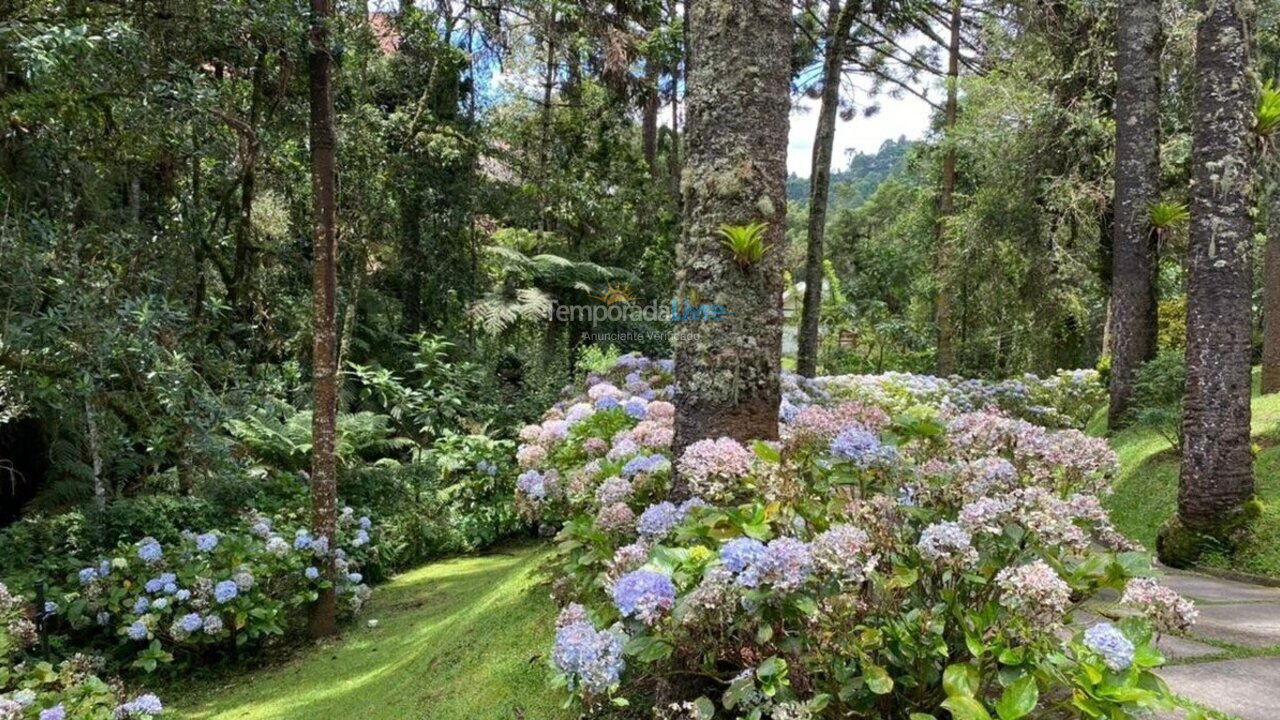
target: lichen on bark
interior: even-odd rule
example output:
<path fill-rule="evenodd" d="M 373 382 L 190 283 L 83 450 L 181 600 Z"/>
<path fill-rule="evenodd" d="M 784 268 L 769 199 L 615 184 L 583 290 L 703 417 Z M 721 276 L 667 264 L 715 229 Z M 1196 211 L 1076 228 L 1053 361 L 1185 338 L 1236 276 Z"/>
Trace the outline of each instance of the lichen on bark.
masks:
<path fill-rule="evenodd" d="M 1178 504 L 1178 524 L 1199 534 L 1215 532 L 1237 515 L 1254 492 L 1250 442 L 1251 254 L 1252 235 L 1250 173 L 1239 171 L 1250 166 L 1253 159 L 1252 123 L 1256 88 L 1250 69 L 1251 3 L 1216 0 L 1205 6 L 1197 32 L 1197 40 L 1193 122 L 1191 241 L 1188 254 L 1187 381 L 1182 429 L 1184 438 Z"/>
<path fill-rule="evenodd" d="M 697 319 L 678 323 L 675 331 L 677 403 L 676 452 L 701 438 L 727 436 L 742 440 L 776 437 L 782 324 L 781 292 L 784 245 L 786 154 L 789 106 L 789 63 L 775 61 L 790 54 L 792 28 L 789 4 L 780 0 L 692 2 L 688 10 L 689 36 L 686 165 L 681 181 L 686 224 L 677 251 L 677 302 L 723 307 L 726 316 L 719 320 Z M 725 225 L 742 225 L 757 221 L 765 223 L 770 250 L 760 262 L 741 268 L 724 246 L 718 230 Z"/>

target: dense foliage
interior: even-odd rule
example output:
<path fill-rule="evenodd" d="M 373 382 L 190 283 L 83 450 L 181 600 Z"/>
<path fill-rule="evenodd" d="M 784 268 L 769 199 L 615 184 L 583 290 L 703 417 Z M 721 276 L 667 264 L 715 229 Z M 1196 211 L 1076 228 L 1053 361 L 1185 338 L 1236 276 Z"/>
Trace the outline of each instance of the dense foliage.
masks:
<path fill-rule="evenodd" d="M 1076 717 L 1102 718 L 1170 704 L 1170 696 L 1151 670 L 1163 663 L 1153 634 L 1186 627 L 1196 615 L 1190 604 L 1155 583 L 1149 556 L 1114 531 L 1099 501 L 1117 464 L 1108 446 L 1073 429 L 1050 430 L 1018 416 L 1046 417 L 1046 407 L 1027 404 L 1026 394 L 1062 402 L 1051 415 L 1077 425 L 1100 396 L 1096 376 L 1082 372 L 1009 384 L 955 383 L 915 375 L 787 379 L 782 441 L 746 447 L 728 438 L 701 441 L 671 459 L 667 366 L 624 355 L 610 373 L 589 375 L 586 384 L 521 433 L 519 500 L 525 511 L 547 523 L 562 522 L 552 590 L 563 604 L 553 658 L 560 682 L 588 708 L 657 703 L 669 717 L 709 718 L 718 707 L 749 718 L 837 717 L 850 712 L 894 717 L 1021 718 L 1042 707 Z M 1118 624 L 1081 625 L 1080 606 L 1109 587 L 1139 612 Z M 691 498 L 668 498 L 672 471 L 689 482 Z"/>

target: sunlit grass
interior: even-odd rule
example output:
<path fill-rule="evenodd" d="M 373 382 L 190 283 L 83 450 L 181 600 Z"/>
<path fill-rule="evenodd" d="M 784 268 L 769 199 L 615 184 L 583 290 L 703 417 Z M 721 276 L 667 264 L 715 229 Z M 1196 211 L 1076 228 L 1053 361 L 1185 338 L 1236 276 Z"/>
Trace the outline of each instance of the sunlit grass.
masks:
<path fill-rule="evenodd" d="M 1152 427 L 1134 426 L 1117 432 L 1111 439 L 1120 460 L 1121 469 L 1115 483 L 1115 493 L 1106 501 L 1118 530 L 1154 549 L 1156 534 L 1160 526 L 1175 513 L 1179 471 L 1178 460 L 1169 443 Z M 1252 409 L 1252 433 L 1258 453 L 1255 464 L 1256 493 L 1265 505 L 1263 515 L 1255 525 L 1251 539 L 1229 561 L 1220 557 L 1214 564 L 1229 564 L 1234 569 L 1257 573 L 1280 576 L 1280 436 L 1280 394 L 1258 396 L 1257 372 L 1255 370 Z M 1090 432 L 1105 431 L 1105 413 L 1090 423 Z"/>
<path fill-rule="evenodd" d="M 218 685 L 193 685 L 167 694 L 179 717 L 195 720 L 309 720 L 334 716 L 359 720 L 475 720 L 483 718 L 522 718 L 554 720 L 569 717 L 546 682 L 546 655 L 554 630 L 554 610 L 545 589 L 536 587 L 536 567 L 544 555 L 542 546 L 518 546 L 486 556 L 448 560 L 408 572 L 377 591 L 363 618 L 377 618 L 377 628 L 367 628 L 363 619 L 340 638 L 302 653 L 283 665 L 241 675 Z"/>

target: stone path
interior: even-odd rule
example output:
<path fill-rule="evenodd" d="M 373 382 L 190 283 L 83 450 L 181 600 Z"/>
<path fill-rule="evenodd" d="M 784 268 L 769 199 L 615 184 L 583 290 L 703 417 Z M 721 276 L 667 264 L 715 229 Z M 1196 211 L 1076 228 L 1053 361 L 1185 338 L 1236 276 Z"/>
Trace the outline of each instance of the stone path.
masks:
<path fill-rule="evenodd" d="M 1176 694 L 1203 706 L 1243 720 L 1280 720 L 1280 588 L 1270 588 L 1174 570 L 1167 570 L 1162 582 L 1184 596 L 1195 600 L 1200 616 L 1187 637 L 1165 636 L 1158 645 L 1170 662 L 1160 673 Z M 1160 720 L 1183 717 L 1183 713 L 1159 716 Z"/>

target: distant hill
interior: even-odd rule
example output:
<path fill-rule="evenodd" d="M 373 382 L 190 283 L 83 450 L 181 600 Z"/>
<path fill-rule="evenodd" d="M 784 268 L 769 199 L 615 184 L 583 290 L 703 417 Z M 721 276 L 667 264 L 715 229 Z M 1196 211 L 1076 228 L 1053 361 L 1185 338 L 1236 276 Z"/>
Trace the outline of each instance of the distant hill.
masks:
<path fill-rule="evenodd" d="M 875 154 L 856 153 L 852 156 L 846 169 L 832 174 L 829 207 L 830 212 L 858 207 L 873 193 L 880 183 L 899 169 L 905 160 L 907 154 L 917 143 L 900 136 L 897 140 L 886 140 Z M 809 178 L 800 178 L 793 174 L 788 177 L 787 188 L 788 200 L 802 205 L 807 205 L 809 190 Z"/>

